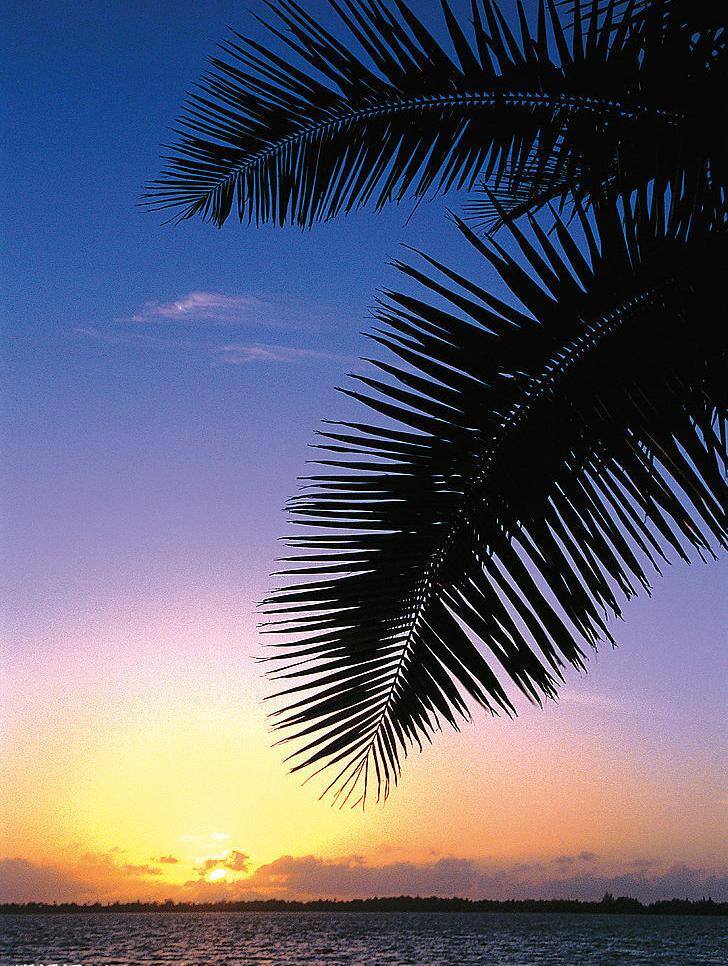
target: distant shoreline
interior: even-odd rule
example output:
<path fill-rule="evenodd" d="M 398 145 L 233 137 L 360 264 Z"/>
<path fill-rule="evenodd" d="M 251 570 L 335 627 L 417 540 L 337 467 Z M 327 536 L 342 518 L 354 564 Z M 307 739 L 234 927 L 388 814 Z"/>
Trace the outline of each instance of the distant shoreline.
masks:
<path fill-rule="evenodd" d="M 273 899 L 198 903 L 165 901 L 161 902 L 69 903 L 0 903 L 0 915 L 103 913 L 250 912 L 455 912 L 617 914 L 728 916 L 728 902 L 715 902 L 710 898 L 698 900 L 674 899 L 645 904 L 634 898 L 606 896 L 598 902 L 578 900 L 471 900 L 462 898 L 423 898 L 407 896 L 348 900 L 315 900 L 303 902 Z"/>

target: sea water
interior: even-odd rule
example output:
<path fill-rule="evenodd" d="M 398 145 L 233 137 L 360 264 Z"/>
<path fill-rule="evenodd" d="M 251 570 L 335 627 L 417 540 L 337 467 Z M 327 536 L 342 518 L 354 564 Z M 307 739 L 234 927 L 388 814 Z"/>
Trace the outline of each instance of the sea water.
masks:
<path fill-rule="evenodd" d="M 623 966 L 634 964 L 728 965 L 728 919 L 716 917 L 568 914 L 298 912 L 172 912 L 168 913 L 91 913 L 0 916 L 0 963 L 5 964 L 59 964 L 178 964 L 313 964 L 358 963 L 378 966 L 470 963 L 517 966 L 536 964 L 591 964 Z"/>

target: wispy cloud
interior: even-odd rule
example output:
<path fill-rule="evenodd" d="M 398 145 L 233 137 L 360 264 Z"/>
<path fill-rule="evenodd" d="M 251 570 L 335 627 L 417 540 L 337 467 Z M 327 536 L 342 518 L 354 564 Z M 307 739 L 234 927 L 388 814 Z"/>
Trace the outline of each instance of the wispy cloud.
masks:
<path fill-rule="evenodd" d="M 330 306 L 308 300 L 302 301 L 283 294 L 262 298 L 256 295 L 201 291 L 192 291 L 169 300 L 161 299 L 148 299 L 131 315 L 116 319 L 117 323 L 133 324 L 138 327 L 173 326 L 181 325 L 209 328 L 219 325 L 231 327 L 287 329 L 286 330 L 312 329 L 341 320 L 338 312 L 334 312 Z"/>
<path fill-rule="evenodd" d="M 162 321 L 185 322 L 206 322 L 226 324 L 260 323 L 263 318 L 270 324 L 272 305 L 258 298 L 245 295 L 232 295 L 202 291 L 193 291 L 169 301 L 148 300 L 127 320 L 136 323 L 149 323 Z"/>
<path fill-rule="evenodd" d="M 75 335 L 93 341 L 110 345 L 136 347 L 141 350 L 164 351 L 171 353 L 182 351 L 200 353 L 208 358 L 213 366 L 240 366 L 253 363 L 274 364 L 291 364 L 330 360 L 351 361 L 350 357 L 341 354 L 315 349 L 257 342 L 216 345 L 208 339 L 186 339 L 174 337 L 153 335 L 146 331 L 124 329 L 120 327 L 102 328 L 95 326 L 77 326 L 72 330 Z"/>
<path fill-rule="evenodd" d="M 253 296 L 194 291 L 169 301 L 149 299 L 132 315 L 107 322 L 79 325 L 72 328 L 73 335 L 92 341 L 122 347 L 128 346 L 147 351 L 166 351 L 171 354 L 186 351 L 203 354 L 213 366 L 240 366 L 252 363 L 287 364 L 328 360 L 352 360 L 347 356 L 319 348 L 262 341 L 261 330 L 275 328 L 308 333 L 309 339 L 322 339 L 322 328 L 334 323 L 331 310 L 321 305 L 300 305 L 284 296 L 266 300 Z M 248 329 L 246 337 L 232 340 L 230 334 L 220 337 L 217 324 Z"/>
<path fill-rule="evenodd" d="M 244 365 L 250 363 L 295 363 L 310 360 L 329 360 L 346 358 L 335 353 L 304 348 L 272 344 L 250 343 L 248 344 L 232 344 L 223 346 L 216 352 L 215 361 L 221 365 Z"/>

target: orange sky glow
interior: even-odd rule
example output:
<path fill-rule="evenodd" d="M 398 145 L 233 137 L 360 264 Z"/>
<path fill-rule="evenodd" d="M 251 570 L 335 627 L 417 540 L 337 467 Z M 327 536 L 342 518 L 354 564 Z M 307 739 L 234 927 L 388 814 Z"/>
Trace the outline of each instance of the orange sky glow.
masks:
<path fill-rule="evenodd" d="M 541 709 L 525 706 L 515 721 L 479 716 L 458 735 L 449 731 L 405 765 L 403 781 L 384 806 L 371 801 L 366 810 L 339 810 L 319 800 L 317 787 L 285 772 L 282 749 L 272 749 L 262 699 L 267 690 L 236 640 L 238 614 L 218 600 L 178 606 L 161 615 L 150 601 L 140 605 L 133 625 L 111 606 L 106 614 L 75 614 L 74 623 L 94 629 L 89 638 L 74 637 L 72 624 L 53 628 L 63 643 L 52 666 L 42 666 L 39 657 L 54 641 L 44 640 L 7 674 L 12 706 L 6 710 L 2 786 L 13 790 L 3 827 L 5 899 L 106 900 L 350 896 L 407 892 L 509 896 L 594 892 L 613 879 L 647 892 L 657 883 L 716 882 L 728 866 L 724 838 L 726 798 L 710 732 L 695 731 L 691 714 L 674 703 L 676 683 L 666 682 L 660 695 L 640 669 L 648 644 L 639 635 L 656 627 L 658 604 L 645 603 L 630 628 L 630 646 L 598 655 L 588 676 L 571 674 L 560 702 Z M 692 578 L 695 593 L 707 570 L 678 575 L 681 586 Z M 639 687 L 620 690 L 617 683 L 633 676 Z M 688 620 L 678 633 L 690 635 Z"/>

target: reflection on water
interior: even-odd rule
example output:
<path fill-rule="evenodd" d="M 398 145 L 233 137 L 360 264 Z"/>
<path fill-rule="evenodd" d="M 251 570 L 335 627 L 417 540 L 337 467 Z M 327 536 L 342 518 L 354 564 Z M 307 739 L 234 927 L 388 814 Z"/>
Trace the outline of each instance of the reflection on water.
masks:
<path fill-rule="evenodd" d="M 533 964 L 616 964 L 665 964 L 725 966 L 728 962 L 728 921 L 717 917 L 502 914 L 484 913 L 173 913 L 0 916 L 0 963 L 5 964 L 150 964 L 218 964 L 361 963 L 370 966 L 402 964 L 511 964 L 521 966 Z"/>

